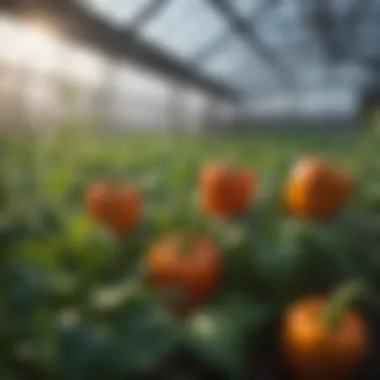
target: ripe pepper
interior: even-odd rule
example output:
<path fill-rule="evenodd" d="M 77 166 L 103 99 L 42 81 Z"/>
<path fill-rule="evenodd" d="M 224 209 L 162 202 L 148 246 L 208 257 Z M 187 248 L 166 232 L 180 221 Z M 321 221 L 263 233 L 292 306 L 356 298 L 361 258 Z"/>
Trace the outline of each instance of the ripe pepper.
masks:
<path fill-rule="evenodd" d="M 181 309 L 189 310 L 208 299 L 215 290 L 220 281 L 221 267 L 218 247 L 212 239 L 202 234 L 195 234 L 177 233 L 166 236 L 155 242 L 149 251 L 147 261 L 148 276 L 153 284 L 158 290 L 163 289 L 167 289 L 178 290 L 184 293 L 185 299 L 184 304 L 179 305 Z"/>
<path fill-rule="evenodd" d="M 318 157 L 309 157 L 300 160 L 294 167 L 288 178 L 285 186 L 284 197 L 286 207 L 293 216 L 316 221 L 323 221 L 331 219 L 335 217 L 344 209 L 353 190 L 353 181 L 350 176 L 323 159 Z"/>
<path fill-rule="evenodd" d="M 350 307 L 350 303 L 366 289 L 361 282 L 349 282 L 336 290 L 329 299 L 322 297 L 307 297 L 298 301 L 287 310 L 283 322 L 281 340 L 282 351 L 286 362 L 297 380 L 334 380 L 345 379 L 355 373 L 369 349 L 370 342 L 369 333 L 366 325 L 359 313 Z"/>

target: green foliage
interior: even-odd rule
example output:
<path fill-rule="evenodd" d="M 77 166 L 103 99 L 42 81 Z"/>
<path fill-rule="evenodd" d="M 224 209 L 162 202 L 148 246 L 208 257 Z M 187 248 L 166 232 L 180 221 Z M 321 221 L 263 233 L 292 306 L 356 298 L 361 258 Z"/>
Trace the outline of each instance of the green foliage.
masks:
<path fill-rule="evenodd" d="M 245 297 L 233 294 L 228 294 L 223 296 L 212 305 L 194 314 L 188 322 L 187 337 L 187 343 L 203 356 L 208 362 L 227 373 L 232 379 L 246 379 L 249 375 L 247 364 L 247 358 L 249 361 L 249 344 L 256 333 L 261 329 L 265 322 L 275 311 L 271 305 L 266 305 L 257 301 L 253 298 Z"/>
<path fill-rule="evenodd" d="M 95 136 L 71 126 L 31 141 L 25 136 L 1 135 L 0 143 L 0 379 L 60 378 L 73 380 L 96 379 L 122 379 L 140 371 L 156 367 L 170 351 L 183 344 L 194 348 L 206 361 L 238 379 L 247 375 L 247 357 L 267 319 L 280 315 L 286 305 L 300 296 L 313 292 L 325 292 L 342 281 L 353 278 L 364 278 L 376 292 L 380 289 L 380 166 L 375 159 L 377 154 L 375 137 L 369 136 L 286 137 L 214 138 L 208 140 L 192 137 L 178 138 L 158 136 L 148 137 L 137 136 L 117 139 Z M 179 227 L 205 229 L 220 245 L 223 277 L 218 293 L 210 301 L 183 320 L 171 316 L 166 312 L 160 297 L 147 283 L 144 273 L 146 251 L 154 239 Z M 351 170 L 357 179 L 357 192 L 345 214 L 329 224 L 306 223 L 290 218 L 282 208 L 281 192 L 284 179 L 291 164 L 299 155 L 321 152 Z M 251 209 L 235 221 L 223 222 L 201 215 L 197 198 L 197 173 L 204 161 L 219 158 L 232 160 L 256 171 L 260 185 Z M 116 178 L 137 181 L 143 189 L 146 207 L 143 225 L 132 235 L 118 240 L 105 229 L 89 220 L 83 208 L 83 194 L 89 183 L 100 178 Z"/>

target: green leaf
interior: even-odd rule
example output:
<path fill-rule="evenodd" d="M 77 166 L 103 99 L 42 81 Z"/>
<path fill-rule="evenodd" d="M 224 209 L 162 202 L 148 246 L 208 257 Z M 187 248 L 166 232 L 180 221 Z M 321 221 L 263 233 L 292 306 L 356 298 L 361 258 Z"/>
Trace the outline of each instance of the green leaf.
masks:
<path fill-rule="evenodd" d="M 80 215 L 76 215 L 68 222 L 67 237 L 67 243 L 70 248 L 71 259 L 78 264 L 81 269 L 82 277 L 88 281 L 94 280 L 106 270 L 116 260 L 118 253 L 117 241 L 111 237 L 109 233 L 100 227 L 93 224 L 86 216 Z"/>
<path fill-rule="evenodd" d="M 104 286 L 96 288 L 93 290 L 88 301 L 93 309 L 105 314 L 112 313 L 121 309 L 125 305 L 129 306 L 127 305 L 132 301 L 141 294 L 141 284 L 133 279 L 129 279 L 126 281 L 109 286 Z"/>
<path fill-rule="evenodd" d="M 179 332 L 177 325 L 168 315 L 158 308 L 155 302 L 154 303 L 144 298 L 140 299 L 136 299 L 122 310 L 115 325 L 113 339 L 110 343 L 109 352 L 109 363 L 115 373 L 127 377 L 131 375 L 156 366 L 163 358 L 178 342 Z"/>
<path fill-rule="evenodd" d="M 7 306 L 12 310 L 16 312 L 20 312 L 27 311 L 36 306 L 48 297 L 50 290 L 50 282 L 46 275 L 40 269 L 31 267 L 21 268 L 14 267 L 16 268 L 10 268 L 6 274 L 5 281 L 7 292 L 5 296 L 7 302 Z"/>
<path fill-rule="evenodd" d="M 59 238 L 52 237 L 41 240 L 35 240 L 37 241 L 30 240 L 24 243 L 20 248 L 20 252 L 24 261 L 30 264 L 39 266 L 47 269 L 52 270 L 59 268 L 62 249 L 62 242 Z"/>
<path fill-rule="evenodd" d="M 74 244 L 80 244 L 86 241 L 86 240 L 91 234 L 95 228 L 95 225 L 92 220 L 83 214 L 74 214 L 67 222 L 67 236 L 70 241 Z"/>
<path fill-rule="evenodd" d="M 270 309 L 264 305 L 253 302 L 248 298 L 237 296 L 224 296 L 221 302 L 197 313 L 188 321 L 187 339 L 189 344 L 203 357 L 211 364 L 225 371 L 231 378 L 242 379 L 246 378 L 247 374 L 246 361 L 246 355 L 248 346 L 251 342 L 250 338 L 259 332 L 261 328 L 270 314 Z"/>
<path fill-rule="evenodd" d="M 96 373 L 96 369 L 101 359 L 100 355 L 103 351 L 104 345 L 104 337 L 94 329 L 86 325 L 82 324 L 61 332 L 60 343 L 59 347 L 61 360 L 61 367 L 60 372 L 63 379 L 80 380 L 93 379 Z"/>
<path fill-rule="evenodd" d="M 16 376 L 8 369 L 4 366 L 0 365 L 0 379 L 9 380 L 17 380 L 17 376 Z"/>

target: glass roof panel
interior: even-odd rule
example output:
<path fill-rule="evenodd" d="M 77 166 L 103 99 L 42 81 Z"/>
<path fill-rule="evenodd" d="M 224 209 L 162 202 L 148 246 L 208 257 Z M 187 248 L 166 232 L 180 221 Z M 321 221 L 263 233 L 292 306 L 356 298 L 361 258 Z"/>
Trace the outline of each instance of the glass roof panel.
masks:
<path fill-rule="evenodd" d="M 235 1 L 231 2 L 234 8 L 239 15 L 243 17 L 251 17 L 254 10 L 258 8 L 263 2 L 263 0 L 233 0 Z"/>
<path fill-rule="evenodd" d="M 236 88 L 265 87 L 266 82 L 270 87 L 277 79 L 272 70 L 260 57 L 252 52 L 249 46 L 240 35 L 231 31 L 229 23 L 205 0 L 171 0 L 151 19 L 141 27 L 135 26 L 143 39 L 192 64 L 201 72 Z M 298 18 L 295 0 L 289 0 L 286 6 L 277 7 L 267 14 L 261 21 L 259 17 L 255 24 L 264 42 L 270 46 L 281 55 L 283 60 L 290 61 L 290 57 L 297 56 L 289 46 L 298 44 L 300 36 L 304 36 L 302 25 L 296 22 Z M 81 0 L 91 6 L 93 10 L 115 23 L 126 27 L 139 12 L 155 0 Z M 238 14 L 247 20 L 252 19 L 255 10 L 263 6 L 266 0 L 233 0 L 231 3 Z M 197 62 L 196 57 L 200 51 L 203 59 Z M 214 44 L 214 47 L 208 57 L 207 49 Z M 282 54 L 288 50 L 292 50 L 290 54 Z M 220 41 L 215 49 L 216 41 Z"/>
<path fill-rule="evenodd" d="M 220 51 L 204 63 L 201 67 L 203 71 L 219 79 L 225 78 L 227 80 L 230 75 L 235 72 L 240 70 L 242 66 L 245 66 L 251 62 L 254 63 L 254 59 L 251 53 L 247 48 L 247 45 L 236 36 L 235 35 L 231 35 L 226 44 Z"/>
<path fill-rule="evenodd" d="M 86 6 L 97 14 L 103 17 L 109 21 L 118 25 L 125 25 L 132 20 L 138 10 L 139 10 L 150 2 L 152 0 L 76 0 L 77 2 Z"/>
<path fill-rule="evenodd" d="M 227 26 L 224 20 L 203 0 L 176 0 L 169 3 L 167 7 L 160 15 L 153 19 L 146 27 L 142 28 L 141 33 L 144 38 L 173 52 L 177 55 L 183 58 L 190 58 L 208 41 L 224 32 Z"/>
<path fill-rule="evenodd" d="M 380 4 L 375 2 L 374 1 L 366 16 L 366 22 L 359 24 L 355 32 L 356 44 L 356 53 L 366 60 L 370 60 L 379 61 L 380 57 L 378 46 L 374 41 L 380 41 L 380 25 L 379 21 L 380 11 Z"/>
<path fill-rule="evenodd" d="M 262 88 L 274 88 L 278 79 L 277 72 L 258 55 L 252 52 L 241 36 L 232 32 L 229 25 L 219 12 L 214 9 L 207 0 L 171 0 L 148 22 L 138 30 L 144 39 L 191 64 L 203 73 L 240 89 L 260 92 Z M 307 11 L 309 2 L 305 2 L 306 8 L 300 6 L 300 0 L 288 0 L 284 2 L 273 0 L 229 0 L 237 13 L 246 20 L 253 20 L 255 16 L 255 27 L 264 43 L 270 47 L 284 65 L 296 76 L 299 83 L 319 83 L 326 70 L 324 63 L 323 48 L 316 34 L 305 25 L 303 12 Z M 136 15 L 149 4 L 154 4 L 157 0 L 74 0 L 80 4 L 89 6 L 94 12 L 119 26 L 127 27 Z M 380 29 L 376 13 L 380 7 L 380 2 L 375 0 L 371 2 L 373 8 L 373 21 L 368 14 L 353 34 L 355 40 L 352 48 L 353 52 L 364 59 L 380 60 L 380 56 L 376 50 L 373 42 L 380 34 Z M 354 0 L 332 0 L 338 14 L 345 14 L 352 8 Z M 260 12 L 255 15 L 255 11 L 273 3 L 269 1 L 274 1 L 275 6 L 266 8 L 265 17 Z M 211 47 L 210 54 L 206 51 Z M 203 57 L 196 62 L 199 56 Z"/>

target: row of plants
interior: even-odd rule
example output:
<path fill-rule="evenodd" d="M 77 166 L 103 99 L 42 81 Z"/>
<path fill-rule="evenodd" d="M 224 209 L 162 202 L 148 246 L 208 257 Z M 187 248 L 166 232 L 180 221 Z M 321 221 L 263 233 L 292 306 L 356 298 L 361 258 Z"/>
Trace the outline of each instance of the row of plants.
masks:
<path fill-rule="evenodd" d="M 372 351 L 374 336 L 367 320 L 356 306 L 356 301 L 377 305 L 380 263 L 377 257 L 380 235 L 376 205 L 376 195 L 359 199 L 358 190 L 376 178 L 377 169 L 366 162 L 367 173 L 354 181 L 352 176 L 320 157 L 310 157 L 298 161 L 292 169 L 279 173 L 269 187 L 262 183 L 259 173 L 224 163 L 203 164 L 199 174 L 196 165 L 190 178 L 197 178 L 195 197 L 183 190 L 178 180 L 176 190 L 166 195 L 159 183 L 162 176 L 158 172 L 153 185 L 142 186 L 138 175 L 114 176 L 93 184 L 88 165 L 83 165 L 83 178 L 76 174 L 79 183 L 65 191 L 65 198 L 53 205 L 46 194 L 34 194 L 31 189 L 39 174 L 31 171 L 29 187 L 21 198 L 32 197 L 27 204 L 14 204 L 12 215 L 1 225 L 1 352 L 0 369 L 4 378 L 131 379 L 159 369 L 168 357 L 180 347 L 186 347 L 197 353 L 207 367 L 215 367 L 232 379 L 249 378 L 257 374 L 263 333 L 269 322 L 278 319 L 279 330 L 273 338 L 285 369 L 294 377 L 313 379 L 334 379 L 358 373 Z M 2 187 L 2 210 L 10 210 L 12 202 L 10 188 Z M 175 366 L 170 364 L 162 378 L 168 378 Z M 67 207 L 71 196 L 78 200 L 76 206 Z M 167 197 L 177 198 L 168 206 Z M 202 162 L 193 155 L 190 161 Z"/>

